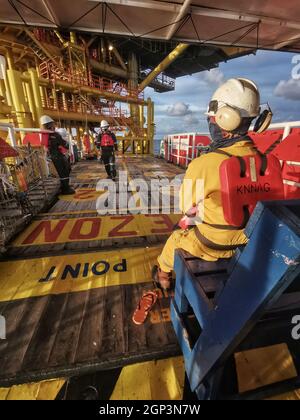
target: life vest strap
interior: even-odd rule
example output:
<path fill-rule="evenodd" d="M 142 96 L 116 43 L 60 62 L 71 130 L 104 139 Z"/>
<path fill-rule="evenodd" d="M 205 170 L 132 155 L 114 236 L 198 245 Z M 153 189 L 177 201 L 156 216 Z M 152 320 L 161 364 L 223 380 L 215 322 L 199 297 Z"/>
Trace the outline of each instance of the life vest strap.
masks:
<path fill-rule="evenodd" d="M 258 151 L 258 155 L 260 156 L 262 162 L 261 163 L 260 175 L 263 176 L 264 176 L 267 169 L 268 163 L 267 157 L 266 154 L 264 154 Z"/>
<path fill-rule="evenodd" d="M 229 153 L 219 149 L 214 150 L 212 153 L 215 153 L 225 155 L 230 158 L 234 156 L 235 155 L 229 154 Z"/>
<path fill-rule="evenodd" d="M 202 223 L 217 229 L 223 230 L 227 230 L 231 231 L 240 230 L 244 229 L 245 225 L 243 224 L 242 226 L 224 225 L 218 224 L 214 224 L 203 221 L 202 222 Z"/>
<path fill-rule="evenodd" d="M 201 234 L 201 233 L 197 227 L 195 227 L 195 233 L 198 240 L 206 246 L 211 249 L 219 251 L 233 251 L 237 248 L 241 246 L 242 246 L 246 245 L 244 244 L 224 245 L 218 244 L 210 240 Z"/>
<path fill-rule="evenodd" d="M 230 158 L 232 157 L 236 157 L 239 160 L 241 168 L 241 177 L 245 177 L 246 173 L 246 165 L 244 160 L 243 157 L 230 154 L 227 152 L 218 149 L 213 152 L 214 153 L 225 155 Z M 263 176 L 264 176 L 267 169 L 268 162 L 266 154 L 261 153 L 259 150 L 255 150 L 257 151 L 257 155 L 259 155 L 261 159 L 261 164 L 260 175 Z"/>

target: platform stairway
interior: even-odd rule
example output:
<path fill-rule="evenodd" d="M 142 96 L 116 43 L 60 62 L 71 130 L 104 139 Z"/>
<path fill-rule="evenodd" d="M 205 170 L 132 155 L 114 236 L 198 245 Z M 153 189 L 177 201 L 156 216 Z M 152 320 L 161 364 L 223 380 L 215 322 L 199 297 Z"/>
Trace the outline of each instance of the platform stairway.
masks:
<path fill-rule="evenodd" d="M 19 37 L 22 42 L 27 46 L 31 47 L 37 57 L 42 63 L 40 70 L 41 76 L 46 78 L 50 78 L 50 76 L 54 76 L 59 79 L 63 80 L 67 80 L 69 78 L 65 75 L 65 71 L 62 66 L 58 63 L 59 57 L 53 57 L 48 51 L 45 46 L 44 46 L 38 41 L 33 33 L 29 30 L 24 30 Z"/>

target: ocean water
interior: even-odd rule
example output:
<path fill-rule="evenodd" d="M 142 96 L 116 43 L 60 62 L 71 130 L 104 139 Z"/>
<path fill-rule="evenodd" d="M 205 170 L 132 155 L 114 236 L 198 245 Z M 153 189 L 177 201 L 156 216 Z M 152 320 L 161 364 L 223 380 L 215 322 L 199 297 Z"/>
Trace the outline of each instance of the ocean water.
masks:
<path fill-rule="evenodd" d="M 154 152 L 155 154 L 159 154 L 160 148 L 161 139 L 154 139 Z"/>

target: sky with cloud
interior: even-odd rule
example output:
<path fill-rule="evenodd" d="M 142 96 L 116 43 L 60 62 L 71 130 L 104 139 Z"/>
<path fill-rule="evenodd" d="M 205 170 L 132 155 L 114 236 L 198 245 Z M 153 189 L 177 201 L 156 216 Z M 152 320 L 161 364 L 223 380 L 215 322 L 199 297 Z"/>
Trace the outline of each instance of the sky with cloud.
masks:
<path fill-rule="evenodd" d="M 203 72 L 176 79 L 176 91 L 161 94 L 155 93 L 153 89 L 146 89 L 145 97 L 151 97 L 155 104 L 156 139 L 161 139 L 166 134 L 185 132 L 207 132 L 207 125 L 204 113 L 207 109 L 207 105 L 213 93 L 222 82 L 231 77 L 245 77 L 254 80 L 260 88 L 262 103 L 269 102 L 274 114 L 273 122 L 300 120 L 300 55 L 280 52 L 258 51 L 256 55 L 252 54 L 241 58 L 231 60 L 226 63 L 221 63 L 219 67 L 210 71 Z"/>

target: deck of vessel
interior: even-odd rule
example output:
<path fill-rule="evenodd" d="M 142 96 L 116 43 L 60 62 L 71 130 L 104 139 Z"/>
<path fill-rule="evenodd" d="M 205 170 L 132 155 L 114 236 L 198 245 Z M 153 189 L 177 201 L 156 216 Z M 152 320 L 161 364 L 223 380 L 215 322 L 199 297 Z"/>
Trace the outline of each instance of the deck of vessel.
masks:
<path fill-rule="evenodd" d="M 179 216 L 166 214 L 159 201 L 155 205 L 154 214 L 132 215 L 126 207 L 114 214 L 99 216 L 96 209 L 97 198 L 103 193 L 96 190 L 97 182 L 105 177 L 104 167 L 98 161 L 82 161 L 75 166 L 72 173 L 72 184 L 76 190 L 75 196 L 60 196 L 55 204 L 45 213 L 39 214 L 24 231 L 11 242 L 1 263 L 0 312 L 6 319 L 7 329 L 7 339 L 0 342 L 0 387 L 52 378 L 67 377 L 103 369 L 109 369 L 134 363 L 178 355 L 179 351 L 169 317 L 169 294 L 159 292 L 159 300 L 144 326 L 136 326 L 130 319 L 144 290 L 153 289 L 150 272 L 162 246 Z M 127 171 L 129 180 L 139 179 L 146 181 L 137 194 L 129 190 L 129 197 L 142 200 L 149 195 L 146 185 L 150 186 L 151 180 L 158 180 L 164 177 L 172 179 L 184 170 L 151 157 L 129 157 L 118 159 L 118 170 Z M 129 188 L 124 184 L 117 187 L 117 197 Z"/>

